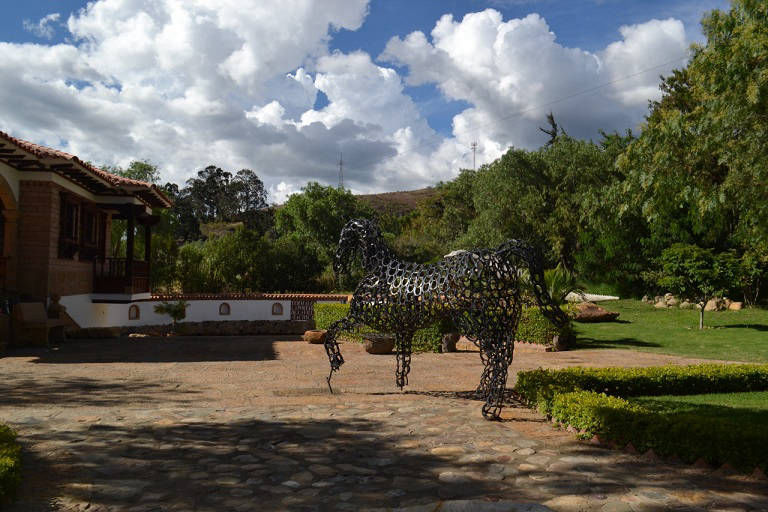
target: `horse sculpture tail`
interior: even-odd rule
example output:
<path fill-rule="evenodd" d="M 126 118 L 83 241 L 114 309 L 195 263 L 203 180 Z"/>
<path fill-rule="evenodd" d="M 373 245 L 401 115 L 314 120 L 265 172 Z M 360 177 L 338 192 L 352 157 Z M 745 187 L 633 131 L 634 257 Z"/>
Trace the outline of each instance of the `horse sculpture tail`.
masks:
<path fill-rule="evenodd" d="M 528 243 L 523 241 L 513 239 L 502 244 L 495 252 L 506 259 L 510 253 L 521 258 L 522 258 L 528 266 L 531 286 L 538 305 L 543 313 L 558 329 L 562 329 L 570 323 L 569 318 L 553 300 L 547 290 L 544 275 L 543 258 L 540 252 L 534 247 Z"/>

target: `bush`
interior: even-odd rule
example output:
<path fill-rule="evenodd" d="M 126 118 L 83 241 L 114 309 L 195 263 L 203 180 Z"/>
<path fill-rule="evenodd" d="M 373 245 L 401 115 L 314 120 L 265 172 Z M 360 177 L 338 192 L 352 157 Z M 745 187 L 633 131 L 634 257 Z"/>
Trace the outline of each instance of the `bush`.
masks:
<path fill-rule="evenodd" d="M 329 328 L 332 323 L 339 320 L 347 315 L 349 311 L 350 305 L 341 303 L 320 303 L 316 302 L 314 305 L 314 316 L 316 329 L 323 330 Z"/>
<path fill-rule="evenodd" d="M 768 445 L 765 441 L 766 434 L 762 425 L 732 421 L 721 417 L 707 417 L 688 412 L 660 413 L 623 399 L 592 391 L 577 391 L 555 395 L 552 401 L 551 416 L 560 422 L 584 431 L 582 435 L 590 437 L 596 434 L 615 441 L 622 445 L 631 442 L 635 448 L 642 452 L 652 449 L 657 455 L 668 456 L 675 455 L 690 463 L 702 457 L 711 464 L 718 465 L 728 462 L 741 469 L 749 471 L 757 466 L 768 467 Z"/>
<path fill-rule="evenodd" d="M 571 331 L 570 325 L 560 330 L 546 318 L 538 307 L 523 307 L 516 335 L 516 341 L 521 341 L 538 344 L 547 345 L 552 345 L 554 336 L 559 336 L 563 339 L 567 339 L 570 335 Z"/>
<path fill-rule="evenodd" d="M 12 499 L 21 480 L 21 447 L 16 441 L 16 433 L 11 429 L 5 425 L 0 424 L 0 505 Z"/>
<path fill-rule="evenodd" d="M 559 370 L 547 370 L 541 369 L 518 373 L 515 390 L 530 404 L 546 414 L 551 414 L 552 400 L 558 394 L 567 393 L 579 390 L 600 392 L 619 397 L 697 394 L 725 392 L 759 391 L 768 390 L 768 364 L 758 365 L 735 365 L 702 364 L 686 366 L 667 366 L 640 368 L 571 368 Z"/>
<path fill-rule="evenodd" d="M 442 335 L 451 331 L 451 323 L 446 321 L 436 322 L 425 328 L 419 330 L 415 332 L 412 342 L 412 350 L 416 352 L 439 352 L 442 342 Z M 315 303 L 314 307 L 315 323 L 316 329 L 328 329 L 331 324 L 347 315 L 350 308 L 350 304 L 330 303 Z M 354 332 L 344 332 L 348 337 L 355 341 L 360 342 L 364 334 L 378 332 L 366 326 L 361 326 Z"/>

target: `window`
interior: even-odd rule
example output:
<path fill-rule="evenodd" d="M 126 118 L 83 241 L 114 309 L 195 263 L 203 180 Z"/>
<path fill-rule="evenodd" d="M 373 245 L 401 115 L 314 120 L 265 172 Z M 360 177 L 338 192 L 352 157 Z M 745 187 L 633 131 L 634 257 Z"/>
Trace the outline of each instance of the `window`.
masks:
<path fill-rule="evenodd" d="M 67 193 L 61 193 L 60 202 L 59 258 L 72 259 L 79 254 L 79 260 L 91 260 L 104 255 L 105 239 L 105 229 L 107 217 L 93 205 L 83 202 L 79 198 Z"/>
<path fill-rule="evenodd" d="M 78 230 L 79 224 L 79 204 L 73 201 L 70 196 L 63 194 L 60 197 L 60 222 L 59 245 L 59 258 L 68 259 L 73 259 L 79 248 L 79 234 Z"/>
<path fill-rule="evenodd" d="M 219 315 L 222 316 L 226 316 L 230 315 L 230 305 L 227 303 L 221 303 L 219 307 Z"/>
<path fill-rule="evenodd" d="M 132 305 L 129 307 L 128 316 L 129 320 L 136 320 L 140 319 L 140 310 L 138 306 L 136 305 Z"/>
<path fill-rule="evenodd" d="M 281 303 L 273 303 L 272 308 L 272 315 L 274 316 L 278 316 L 283 314 L 283 307 Z"/>
<path fill-rule="evenodd" d="M 81 209 L 81 219 L 80 254 L 79 256 L 81 260 L 93 260 L 104 252 L 100 250 L 103 246 L 103 227 L 105 223 L 104 215 L 93 209 L 83 206 Z"/>

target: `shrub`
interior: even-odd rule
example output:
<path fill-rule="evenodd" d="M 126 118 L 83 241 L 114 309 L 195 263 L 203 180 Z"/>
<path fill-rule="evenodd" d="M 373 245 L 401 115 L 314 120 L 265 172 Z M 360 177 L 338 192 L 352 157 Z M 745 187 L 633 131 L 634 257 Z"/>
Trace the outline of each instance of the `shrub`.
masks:
<path fill-rule="evenodd" d="M 11 429 L 5 425 L 0 424 L 0 505 L 12 499 L 21 480 L 21 447 L 16 441 L 16 433 Z"/>
<path fill-rule="evenodd" d="M 438 352 L 440 349 L 443 335 L 451 330 L 451 323 L 446 321 L 439 321 L 415 332 L 412 342 L 412 349 L 416 352 Z M 331 324 L 347 315 L 349 311 L 350 305 L 337 303 L 315 303 L 314 307 L 315 323 L 316 329 L 328 329 Z M 346 336 L 355 341 L 360 342 L 364 334 L 378 332 L 366 326 L 361 326 L 354 332 L 345 332 Z"/>
<path fill-rule="evenodd" d="M 667 366 L 640 368 L 571 368 L 559 370 L 548 370 L 540 369 L 518 373 L 515 390 L 527 401 L 545 414 L 551 414 L 552 401 L 556 394 L 580 390 L 599 392 L 621 397 L 695 394 L 768 390 L 768 364 L 758 365 L 735 365 L 702 364 L 686 366 Z"/>
<path fill-rule="evenodd" d="M 516 335 L 516 341 L 521 341 L 538 344 L 551 345 L 554 337 L 557 335 L 564 339 L 568 338 L 571 332 L 570 325 L 561 330 L 556 327 L 550 320 L 546 318 L 538 307 L 524 307 L 521 312 L 521 316 Z"/>
<path fill-rule="evenodd" d="M 765 441 L 766 434 L 762 425 L 738 422 L 721 417 L 708 417 L 689 412 L 660 412 L 651 410 L 623 399 L 592 391 L 577 391 L 568 393 L 556 394 L 552 401 L 551 416 L 558 421 L 584 431 L 582 435 L 590 437 L 596 434 L 615 441 L 622 445 L 630 442 L 641 452 L 651 449 L 658 455 L 667 456 L 675 455 L 688 462 L 692 462 L 702 457 L 711 464 L 717 465 L 728 462 L 741 469 L 750 470 L 757 466 L 768 467 L 768 445 Z"/>

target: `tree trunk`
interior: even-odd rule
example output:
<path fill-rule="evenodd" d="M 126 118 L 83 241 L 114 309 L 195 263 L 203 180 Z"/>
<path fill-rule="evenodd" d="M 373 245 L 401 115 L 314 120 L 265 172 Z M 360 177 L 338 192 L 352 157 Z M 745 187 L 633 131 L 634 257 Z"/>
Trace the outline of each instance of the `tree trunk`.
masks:
<path fill-rule="evenodd" d="M 705 303 L 702 303 L 701 305 L 699 321 L 699 328 L 700 330 L 704 328 L 704 311 Z"/>

